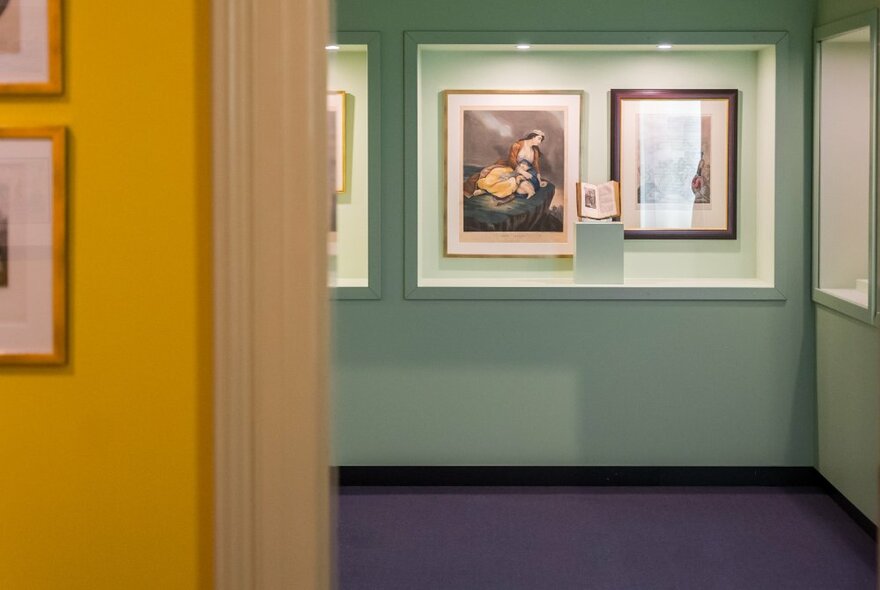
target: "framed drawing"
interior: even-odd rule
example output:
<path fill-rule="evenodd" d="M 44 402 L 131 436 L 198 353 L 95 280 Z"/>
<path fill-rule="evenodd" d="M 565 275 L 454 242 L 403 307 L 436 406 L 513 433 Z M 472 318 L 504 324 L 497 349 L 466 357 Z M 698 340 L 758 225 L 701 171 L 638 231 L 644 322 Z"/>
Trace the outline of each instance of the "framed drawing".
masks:
<path fill-rule="evenodd" d="M 331 169 L 333 173 L 333 184 L 336 193 L 343 193 L 346 189 L 346 146 L 345 142 L 346 130 L 346 93 L 342 91 L 328 93 L 328 145 L 330 152 Z"/>
<path fill-rule="evenodd" d="M 620 183 L 621 215 L 627 238 L 736 239 L 738 90 L 611 90 L 611 177 Z"/>
<path fill-rule="evenodd" d="M 20 93 L 24 94 L 57 93 L 61 91 L 61 0 L 0 0 L 0 93 Z"/>
<path fill-rule="evenodd" d="M 0 364 L 60 364 L 66 361 L 66 212 L 65 175 L 65 132 L 63 128 L 18 129 L 0 128 Z"/>
<path fill-rule="evenodd" d="M 444 91 L 446 111 L 446 256 L 570 256 L 573 249 L 573 224 L 576 218 L 576 187 L 579 171 L 580 119 L 582 96 L 579 91 Z"/>

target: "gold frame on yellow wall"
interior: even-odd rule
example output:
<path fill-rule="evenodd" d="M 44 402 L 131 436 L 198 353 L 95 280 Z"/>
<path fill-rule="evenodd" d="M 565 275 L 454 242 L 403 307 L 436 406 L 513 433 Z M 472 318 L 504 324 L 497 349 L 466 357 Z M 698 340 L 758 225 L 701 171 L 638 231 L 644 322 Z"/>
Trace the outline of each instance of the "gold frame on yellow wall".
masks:
<path fill-rule="evenodd" d="M 6 14 L 19 19 L 16 25 L 21 36 L 21 46 L 14 52 L 0 52 L 0 94 L 54 94 L 62 92 L 62 51 L 61 0 L 0 0 L 0 6 L 11 9 Z M 35 80 L 26 76 L 18 79 L 8 74 L 4 75 L 3 65 L 15 65 L 27 69 L 28 62 L 43 62 L 39 67 L 40 72 L 45 67 L 45 78 Z M 37 13 L 45 13 L 46 20 L 26 21 L 20 8 L 25 3 L 38 4 Z M 3 17 L 4 12 L 0 9 L 0 26 L 4 25 Z"/>
<path fill-rule="evenodd" d="M 3 302 L 2 291 L 10 288 L 4 300 L 8 303 L 17 297 L 31 303 L 38 302 L 32 312 L 29 308 L 21 321 L 0 322 L 0 364 L 64 364 L 67 358 L 66 264 L 67 251 L 66 202 L 66 130 L 62 127 L 42 127 L 38 128 L 0 128 L 0 168 L 4 161 L 22 160 L 18 152 L 15 158 L 3 157 L 3 143 L 10 140 L 47 141 L 51 143 L 50 155 L 45 156 L 51 166 L 51 194 L 40 200 L 41 187 L 24 185 L 22 192 L 33 190 L 21 195 L 18 203 L 13 203 L 14 195 L 8 198 L 6 216 L 10 218 L 12 207 L 26 208 L 28 238 L 14 247 L 19 252 L 10 256 L 11 229 L 16 223 L 13 218 L 9 224 L 4 265 L 15 259 L 34 266 L 29 274 L 38 277 L 33 281 L 29 275 L 27 283 L 16 292 L 14 286 L 0 286 L 0 302 Z M 40 332 L 52 331 L 49 335 L 42 334 L 45 340 L 51 343 L 46 349 L 38 349 L 31 343 L 41 338 Z M 49 258 L 51 269 L 42 272 L 39 266 Z M 40 257 L 40 251 L 50 252 L 49 256 Z M 39 225 L 49 226 L 40 234 Z M 47 220 L 47 224 L 33 223 L 41 219 Z M 40 293 L 40 288 L 49 289 L 50 293 Z M 0 303 L 0 319 L 4 311 Z M 10 278 L 3 283 L 13 283 Z M 18 243 L 23 238 L 15 238 Z"/>

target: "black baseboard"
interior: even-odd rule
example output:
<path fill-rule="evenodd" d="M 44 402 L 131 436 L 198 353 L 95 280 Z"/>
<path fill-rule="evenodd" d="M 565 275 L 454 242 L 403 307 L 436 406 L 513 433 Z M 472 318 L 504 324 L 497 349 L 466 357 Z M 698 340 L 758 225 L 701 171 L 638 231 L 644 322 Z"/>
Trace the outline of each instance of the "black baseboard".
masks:
<path fill-rule="evenodd" d="M 877 539 L 877 526 L 813 467 L 608 467 L 562 466 L 557 467 L 527 466 L 340 466 L 339 471 L 339 486 L 348 486 L 810 486 L 822 488 L 872 539 Z"/>
<path fill-rule="evenodd" d="M 817 471 L 816 473 L 820 481 L 820 486 L 838 505 L 842 509 L 876 542 L 877 538 L 877 526 L 857 507 L 850 501 L 831 483 Z"/>
<path fill-rule="evenodd" d="M 508 466 L 344 466 L 339 468 L 339 483 L 343 486 L 602 486 L 822 486 L 826 483 L 813 467 L 596 467 L 574 466 L 547 467 L 531 466 L 524 467 Z"/>

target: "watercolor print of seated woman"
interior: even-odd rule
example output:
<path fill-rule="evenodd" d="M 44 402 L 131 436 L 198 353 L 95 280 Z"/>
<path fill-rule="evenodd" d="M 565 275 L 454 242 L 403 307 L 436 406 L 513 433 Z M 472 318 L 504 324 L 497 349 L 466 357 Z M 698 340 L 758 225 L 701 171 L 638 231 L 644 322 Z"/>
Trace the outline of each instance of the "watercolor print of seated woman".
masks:
<path fill-rule="evenodd" d="M 562 127 L 552 112 L 517 111 L 466 112 L 464 124 L 464 148 L 463 219 L 464 231 L 554 232 L 563 230 L 563 211 L 562 194 L 557 194 L 556 185 L 543 175 L 548 168 L 551 173 L 561 173 Z M 533 128 L 526 123 L 535 123 L 537 118 L 542 128 Z M 552 132 L 544 132 L 548 125 Z M 545 153 L 545 146 L 549 148 L 549 153 Z"/>
<path fill-rule="evenodd" d="M 545 137 L 544 132 L 536 129 L 512 144 L 506 158 L 484 168 L 479 172 L 472 175 L 465 182 L 465 198 L 487 194 L 491 195 L 496 201 L 497 206 L 514 199 L 517 194 L 528 199 L 534 196 L 538 189 L 546 187 L 548 182 L 541 178 L 540 169 L 541 152 L 539 148 Z"/>

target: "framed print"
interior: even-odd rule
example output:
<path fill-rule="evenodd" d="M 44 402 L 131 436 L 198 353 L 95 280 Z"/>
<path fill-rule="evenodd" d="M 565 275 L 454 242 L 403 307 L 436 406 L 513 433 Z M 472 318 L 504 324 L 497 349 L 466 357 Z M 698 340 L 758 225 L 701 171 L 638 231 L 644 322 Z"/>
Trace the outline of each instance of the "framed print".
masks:
<path fill-rule="evenodd" d="M 331 169 L 333 173 L 333 185 L 336 193 L 343 193 L 346 189 L 346 172 L 345 168 L 346 154 L 345 138 L 346 134 L 346 111 L 345 106 L 347 94 L 343 91 L 328 93 L 328 129 Z"/>
<path fill-rule="evenodd" d="M 61 0 L 0 0 L 0 93 L 19 93 L 23 94 L 56 93 L 61 92 Z"/>
<path fill-rule="evenodd" d="M 65 133 L 63 128 L 18 129 L 0 128 L 0 364 L 60 364 L 66 361 L 66 212 L 65 177 Z"/>
<path fill-rule="evenodd" d="M 736 207 L 738 90 L 611 90 L 611 177 L 620 183 L 621 213 L 626 238 L 736 239 Z"/>
<path fill-rule="evenodd" d="M 444 91 L 446 110 L 446 256 L 570 256 L 573 250 L 573 224 L 576 218 L 576 186 L 579 172 L 580 119 L 582 94 L 575 91 L 520 92 L 514 91 Z"/>

